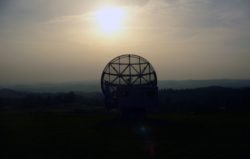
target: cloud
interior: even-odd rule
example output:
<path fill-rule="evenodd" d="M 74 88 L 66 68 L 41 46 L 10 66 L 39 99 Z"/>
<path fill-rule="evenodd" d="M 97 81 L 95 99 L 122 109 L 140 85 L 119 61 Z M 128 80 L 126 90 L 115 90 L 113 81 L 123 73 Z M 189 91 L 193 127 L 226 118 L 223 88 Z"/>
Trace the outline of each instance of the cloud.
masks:
<path fill-rule="evenodd" d="M 23 77 L 33 74 L 32 80 L 42 76 L 45 80 L 59 71 L 62 75 L 80 78 L 81 71 L 90 72 L 97 72 L 92 78 L 99 77 L 97 69 L 102 69 L 102 65 L 110 58 L 120 53 L 128 50 L 141 53 L 151 58 L 159 69 L 162 78 L 187 78 L 186 74 L 193 74 L 191 78 L 202 77 L 218 77 L 211 68 L 215 69 L 220 68 L 220 77 L 226 74 L 235 78 L 233 70 L 243 68 L 238 78 L 247 76 L 250 68 L 249 60 L 250 40 L 250 35 L 249 31 L 250 25 L 250 0 L 244 0 L 131 0 L 126 1 L 110 0 L 76 0 L 72 1 L 64 0 L 0 0 L 0 72 L 2 76 L 6 75 L 5 77 L 6 81 L 13 79 L 23 71 Z M 100 37 L 89 20 L 91 12 L 105 4 L 110 4 L 122 6 L 128 9 L 129 14 L 126 24 L 127 26 L 122 37 L 107 40 L 106 37 Z M 170 72 L 173 71 L 180 73 L 178 77 L 171 73 L 167 74 L 167 68 Z M 199 67 L 202 71 L 199 74 L 194 70 Z M 54 78 L 60 80 L 60 76 L 55 75 Z M 203 70 L 210 70 L 209 75 Z M 98 67 L 93 65 L 93 63 L 98 64 Z M 73 72 L 78 69 L 78 74 Z M 186 68 L 187 72 L 182 70 Z"/>
<path fill-rule="evenodd" d="M 150 0 L 128 0 L 124 1 L 120 0 L 121 1 L 113 1 L 116 3 L 120 5 L 131 6 L 143 6 L 147 4 Z"/>
<path fill-rule="evenodd" d="M 142 6 L 148 3 L 148 0 L 130 0 L 126 1 L 118 0 L 76 0 L 72 1 L 64 0 L 35 0 L 37 1 L 31 0 L 0 0 L 0 29 L 7 29 L 25 27 L 30 24 L 31 24 L 49 21 L 63 17 L 78 16 L 89 12 L 96 9 L 99 5 L 100 6 L 108 4 L 112 4 L 126 6 Z"/>
<path fill-rule="evenodd" d="M 161 10 L 163 14 L 167 17 L 170 15 L 180 24 L 187 26 L 194 27 L 208 27 L 235 26 L 244 25 L 249 22 L 250 12 L 250 2 L 247 0 L 204 0 L 163 0 L 164 4 Z"/>

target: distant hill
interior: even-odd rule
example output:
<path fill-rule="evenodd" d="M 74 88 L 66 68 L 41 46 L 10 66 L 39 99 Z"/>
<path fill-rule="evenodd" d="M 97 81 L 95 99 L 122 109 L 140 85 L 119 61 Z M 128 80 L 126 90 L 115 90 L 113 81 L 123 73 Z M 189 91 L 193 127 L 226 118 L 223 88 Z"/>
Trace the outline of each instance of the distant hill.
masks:
<path fill-rule="evenodd" d="M 250 87 L 238 88 L 230 88 L 215 86 L 206 87 L 193 89 L 163 89 L 159 90 L 159 112 L 228 112 L 250 112 Z M 7 89 L 0 89 L 0 111 L 10 112 L 21 111 L 25 112 L 30 111 L 35 112 L 40 111 L 44 112 L 49 111 L 55 111 L 86 112 L 100 110 L 104 110 L 104 101 L 102 93 L 98 92 L 69 92 L 47 93 L 25 92 Z"/>
<path fill-rule="evenodd" d="M 34 84 L 18 85 L 0 86 L 0 88 L 11 89 L 20 91 L 39 92 L 48 92 L 52 93 L 61 92 L 67 92 L 71 91 L 80 92 L 100 92 L 101 90 L 100 85 L 98 81 L 85 81 L 83 82 L 74 82 L 56 83 L 50 83 Z"/>
<path fill-rule="evenodd" d="M 226 79 L 223 79 L 219 80 L 167 80 L 159 81 L 158 85 L 160 89 L 168 89 L 166 88 L 179 89 L 195 88 L 208 87 L 212 86 L 227 87 L 234 88 L 249 87 L 250 85 L 250 80 L 234 80 Z"/>
<path fill-rule="evenodd" d="M 70 91 L 89 92 L 100 92 L 101 90 L 100 85 L 100 81 L 85 81 L 83 82 L 76 82 L 54 83 L 35 84 L 25 85 L 18 85 L 0 86 L 0 90 L 2 88 L 12 89 L 22 91 L 43 92 L 66 92 Z M 227 87 L 234 88 L 249 87 L 250 85 L 250 80 L 238 80 L 222 79 L 220 80 L 160 80 L 158 83 L 159 89 L 180 89 L 197 88 L 214 86 Z"/>

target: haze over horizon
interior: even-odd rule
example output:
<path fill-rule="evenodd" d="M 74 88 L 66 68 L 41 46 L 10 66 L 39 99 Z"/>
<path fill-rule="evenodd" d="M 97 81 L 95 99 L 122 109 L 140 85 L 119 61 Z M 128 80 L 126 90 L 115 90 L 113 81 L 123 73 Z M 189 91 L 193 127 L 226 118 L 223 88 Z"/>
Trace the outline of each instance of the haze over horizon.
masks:
<path fill-rule="evenodd" d="M 110 60 L 121 54 L 128 53 L 137 54 L 149 60 L 156 70 L 159 80 L 214 79 L 250 79 L 250 30 L 250 0 L 244 0 L 130 0 L 126 1 L 110 0 L 77 0 L 73 1 L 61 0 L 0 0 L 0 85 L 9 84 L 49 82 L 61 82 L 89 80 L 99 80 L 103 69 Z"/>

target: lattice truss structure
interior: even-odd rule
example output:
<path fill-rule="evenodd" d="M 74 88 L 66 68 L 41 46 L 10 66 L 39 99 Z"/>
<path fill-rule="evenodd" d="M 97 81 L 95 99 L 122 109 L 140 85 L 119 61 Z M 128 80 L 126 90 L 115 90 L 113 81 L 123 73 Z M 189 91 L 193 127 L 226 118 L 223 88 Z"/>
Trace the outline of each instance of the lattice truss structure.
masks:
<path fill-rule="evenodd" d="M 107 91 L 111 92 L 115 90 L 119 85 L 119 87 L 126 86 L 157 86 L 157 78 L 156 73 L 154 69 L 150 63 L 144 58 L 137 55 L 130 54 L 126 54 L 117 57 L 110 61 L 106 66 L 102 74 L 101 84 L 103 92 L 106 93 Z"/>

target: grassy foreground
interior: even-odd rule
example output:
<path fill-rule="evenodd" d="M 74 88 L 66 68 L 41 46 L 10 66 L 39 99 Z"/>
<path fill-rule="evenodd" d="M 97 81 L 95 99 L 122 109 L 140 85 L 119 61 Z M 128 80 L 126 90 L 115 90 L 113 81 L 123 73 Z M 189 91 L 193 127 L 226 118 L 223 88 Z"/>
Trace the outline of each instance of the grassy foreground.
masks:
<path fill-rule="evenodd" d="M 250 157 L 250 117 L 248 113 L 238 113 L 232 114 L 220 113 L 198 114 L 172 114 L 150 115 L 144 120 L 130 121 L 118 119 L 117 115 L 96 113 L 91 114 L 81 113 L 4 113 L 0 113 L 1 146 L 2 151 L 0 158 L 60 158 L 162 158 L 233 158 L 242 159 Z"/>

